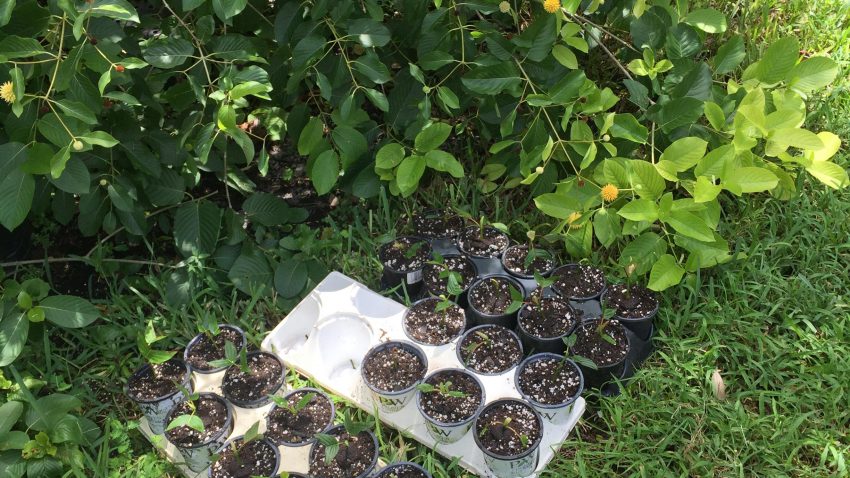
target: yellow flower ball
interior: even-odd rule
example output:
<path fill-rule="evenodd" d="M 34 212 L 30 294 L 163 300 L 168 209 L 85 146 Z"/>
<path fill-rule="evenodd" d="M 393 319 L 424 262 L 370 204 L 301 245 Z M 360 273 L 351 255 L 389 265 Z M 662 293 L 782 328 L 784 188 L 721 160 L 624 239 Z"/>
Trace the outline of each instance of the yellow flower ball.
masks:
<path fill-rule="evenodd" d="M 501 13 L 506 13 L 510 12 L 511 8 L 510 3 L 507 1 L 501 1 L 499 5 L 499 9 Z"/>
<path fill-rule="evenodd" d="M 0 98 L 1 98 L 8 103 L 12 103 L 16 101 L 16 96 L 14 92 L 14 85 L 10 80 L 0 85 Z"/>
<path fill-rule="evenodd" d="M 551 13 L 555 13 L 559 11 L 561 7 L 561 0 L 544 0 L 544 8 L 547 12 Z"/>
<path fill-rule="evenodd" d="M 611 202 L 617 199 L 619 192 L 618 188 L 614 185 L 609 183 L 604 186 L 601 190 L 601 196 L 603 200 L 607 202 Z"/>

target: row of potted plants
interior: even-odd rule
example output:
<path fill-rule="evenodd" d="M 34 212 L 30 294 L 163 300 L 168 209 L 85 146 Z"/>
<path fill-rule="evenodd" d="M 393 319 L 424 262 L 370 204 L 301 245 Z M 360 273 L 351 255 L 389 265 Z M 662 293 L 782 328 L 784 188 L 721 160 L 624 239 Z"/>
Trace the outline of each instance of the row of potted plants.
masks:
<path fill-rule="evenodd" d="M 501 373 L 516 366 L 522 356 L 522 344 L 513 332 L 499 325 L 481 325 L 469 330 L 458 343 L 458 356 L 469 370 L 449 368 L 435 371 L 426 376 L 428 365 L 426 354 L 419 345 L 401 341 L 386 342 L 373 347 L 364 358 L 361 369 L 362 377 L 382 412 L 397 413 L 413 399 L 430 435 L 438 443 L 454 443 L 461 439 L 472 429 L 474 441 L 494 475 L 505 478 L 531 475 L 538 465 L 539 447 L 545 422 L 560 423 L 566 421 L 570 408 L 583 390 L 583 374 L 575 362 L 563 356 L 550 353 L 538 353 L 527 358 L 515 369 L 514 382 L 523 399 L 501 398 L 486 405 L 485 389 L 476 374 L 491 375 Z"/>

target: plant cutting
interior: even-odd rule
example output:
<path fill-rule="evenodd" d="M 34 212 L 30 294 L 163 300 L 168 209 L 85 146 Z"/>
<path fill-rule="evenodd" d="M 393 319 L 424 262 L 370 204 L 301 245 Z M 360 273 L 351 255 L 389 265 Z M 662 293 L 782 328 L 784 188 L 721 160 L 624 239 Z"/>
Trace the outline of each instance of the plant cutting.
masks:
<path fill-rule="evenodd" d="M 601 298 L 602 306 L 613 310 L 615 318 L 642 340 L 648 340 L 652 332 L 652 321 L 659 309 L 659 301 L 656 292 L 633 282 L 635 267 L 631 265 L 626 268 L 626 282 L 612 285 L 606 289 Z"/>
<path fill-rule="evenodd" d="M 516 399 L 507 398 L 494 401 L 485 407 L 476 419 L 473 427 L 475 443 L 484 454 L 485 462 L 497 478 L 512 478 L 529 476 L 536 470 L 539 457 L 539 446 L 543 433 L 543 425 L 541 417 L 529 404 Z"/>
<path fill-rule="evenodd" d="M 426 471 L 422 466 L 411 462 L 401 462 L 391 464 L 376 474 L 374 478 L 431 478 L 431 474 Z"/>
<path fill-rule="evenodd" d="M 517 314 L 517 332 L 523 343 L 525 349 L 540 352 L 562 353 L 564 349 L 563 338 L 572 332 L 580 320 L 581 314 L 572 307 L 567 300 L 557 296 L 543 297 L 543 290 L 551 281 L 538 275 L 537 279 L 540 286 L 531 293 Z"/>
<path fill-rule="evenodd" d="M 314 388 L 301 388 L 293 391 L 282 397 L 273 396 L 274 405 L 267 415 L 265 436 L 277 445 L 284 446 L 299 446 L 311 443 L 317 433 L 322 433 L 332 426 L 335 413 L 334 404 L 326 394 Z"/>
<path fill-rule="evenodd" d="M 466 315 L 462 308 L 447 299 L 431 297 L 416 302 L 407 309 L 402 319 L 402 324 L 405 334 L 412 340 L 422 345 L 437 346 L 447 344 L 462 334 L 466 325 Z"/>
<path fill-rule="evenodd" d="M 443 210 L 430 210 L 414 215 L 412 220 L 414 233 L 420 237 L 437 240 L 454 240 L 460 232 L 464 225 L 463 218 L 448 209 Z"/>
<path fill-rule="evenodd" d="M 314 477 L 331 478 L 364 478 L 372 472 L 377 463 L 379 452 L 378 440 L 370 430 L 373 426 L 372 422 L 361 422 L 355 421 L 346 414 L 343 424 L 332 428 L 325 433 L 316 435 L 316 442 L 312 445 L 309 456 L 309 475 Z"/>
<path fill-rule="evenodd" d="M 210 323 L 212 324 L 201 324 L 201 332 L 191 340 L 184 350 L 184 361 L 191 367 L 192 371 L 200 373 L 214 373 L 224 370 L 227 365 L 214 366 L 210 362 L 219 361 L 226 358 L 226 346 L 228 342 L 234 345 L 238 353 L 246 347 L 246 338 L 244 332 L 239 328 L 233 325 Z"/>
<path fill-rule="evenodd" d="M 606 283 L 604 274 L 601 269 L 592 266 L 580 264 L 568 264 L 555 269 L 552 273 L 551 277 L 555 279 L 551 286 L 552 290 L 565 299 L 581 302 L 597 298 L 603 293 L 606 287 Z"/>
<path fill-rule="evenodd" d="M 519 363 L 523 355 L 523 348 L 520 340 L 514 332 L 502 326 L 489 324 L 471 328 L 461 338 L 457 345 L 456 352 L 459 360 L 468 369 L 480 375 L 495 375 L 503 373 L 509 370 Z"/>
<path fill-rule="evenodd" d="M 458 238 L 458 247 L 464 253 L 472 257 L 479 258 L 497 258 L 507 249 L 510 244 L 510 239 L 505 233 L 494 227 L 488 225 L 486 218 L 482 216 L 477 222 L 470 217 L 468 219 L 477 224 L 463 229 Z"/>
<path fill-rule="evenodd" d="M 148 421 L 148 425 L 154 434 L 161 435 L 164 431 L 168 412 L 176 405 L 186 399 L 185 394 L 181 390 L 187 390 L 191 393 L 192 388 L 191 375 L 189 368 L 182 360 L 174 359 L 175 352 L 153 349 L 152 345 L 166 337 L 157 335 L 153 326 L 153 322 L 149 321 L 144 331 L 138 334 L 137 343 L 140 353 L 146 362 L 129 378 L 127 386 L 127 394 L 141 409 Z"/>
<path fill-rule="evenodd" d="M 234 427 L 234 420 L 232 407 L 221 397 L 212 393 L 190 394 L 184 391 L 188 396 L 186 400 L 176 405 L 169 413 L 167 419 L 168 424 L 165 430 L 165 437 L 176 447 L 183 457 L 187 467 L 193 471 L 198 472 L 207 468 L 211 463 L 213 454 L 217 452 L 224 444 Z"/>
<path fill-rule="evenodd" d="M 419 347 L 413 344 L 399 341 L 392 341 L 377 345 L 368 351 L 363 360 L 361 367 L 361 374 L 366 385 L 371 391 L 376 403 L 383 412 L 392 413 L 403 409 L 413 396 L 417 385 L 424 379 L 428 367 L 426 355 Z"/>
<path fill-rule="evenodd" d="M 468 432 L 473 420 L 485 403 L 485 392 L 480 380 L 468 371 L 459 369 L 443 369 L 430 374 L 423 383 L 417 386 L 417 396 L 416 401 L 419 411 L 425 419 L 426 428 L 431 436 L 439 443 L 453 443 L 459 440 Z"/>
<path fill-rule="evenodd" d="M 470 321 L 475 325 L 490 324 L 495 324 L 514 329 L 516 325 L 516 313 L 522 306 L 524 302 L 524 289 L 517 281 L 512 278 L 504 276 L 495 276 L 491 275 L 480 278 L 471 284 L 468 293 L 468 300 L 469 304 L 468 313 Z"/>
<path fill-rule="evenodd" d="M 269 403 L 272 396 L 283 386 L 285 370 L 283 364 L 277 356 L 268 352 L 257 351 L 246 353 L 245 349 L 237 353 L 232 345 L 228 347 L 227 357 L 220 362 L 230 362 L 228 366 L 222 381 L 222 391 L 225 398 L 238 407 L 245 408 L 259 408 Z"/>
<path fill-rule="evenodd" d="M 431 256 L 431 247 L 429 243 L 420 238 L 409 236 L 401 236 L 381 246 L 378 252 L 379 258 L 383 266 L 382 285 L 387 288 L 393 288 L 401 286 L 411 295 L 416 293 L 422 288 L 422 269 Z"/>
<path fill-rule="evenodd" d="M 516 244 L 509 247 L 504 253 L 501 258 L 501 262 L 505 270 L 510 274 L 516 277 L 527 279 L 533 278 L 536 273 L 545 277 L 549 275 L 555 267 L 555 259 L 550 251 L 535 246 L 536 233 L 533 229 L 526 232 L 528 239 L 528 244 Z"/>
<path fill-rule="evenodd" d="M 628 334 L 623 326 L 618 320 L 604 317 L 582 323 L 576 330 L 574 343 L 570 348 L 570 353 L 590 361 L 595 367 L 590 366 L 583 361 L 577 361 L 585 380 L 585 387 L 599 387 L 612 379 L 617 379 L 621 377 L 625 369 L 625 362 L 631 346 Z"/>
<path fill-rule="evenodd" d="M 244 435 L 231 439 L 219 452 L 218 458 L 211 466 L 209 472 L 210 478 L 247 478 L 257 476 L 267 477 L 276 474 L 280 464 L 280 454 L 278 448 L 269 440 L 259 433 L 259 422 L 255 422 Z"/>
<path fill-rule="evenodd" d="M 571 360 L 564 356 L 551 353 L 540 353 L 529 356 L 518 366 L 515 378 L 515 384 L 523 398 L 531 404 L 545 420 L 555 423 L 563 423 L 569 416 L 570 407 L 580 395 L 583 390 L 584 380 L 580 368 Z"/>
<path fill-rule="evenodd" d="M 423 269 L 423 286 L 426 292 L 434 296 L 448 296 L 457 297 L 459 302 L 463 302 L 465 298 L 465 293 L 478 274 L 476 265 L 466 256 L 457 254 L 441 255 L 434 251 L 432 260 L 427 262 Z"/>

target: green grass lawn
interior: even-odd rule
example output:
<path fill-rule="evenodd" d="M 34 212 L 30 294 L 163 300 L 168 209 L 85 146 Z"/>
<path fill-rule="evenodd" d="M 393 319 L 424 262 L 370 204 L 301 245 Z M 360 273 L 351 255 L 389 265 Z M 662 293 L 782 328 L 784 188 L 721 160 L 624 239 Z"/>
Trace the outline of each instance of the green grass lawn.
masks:
<path fill-rule="evenodd" d="M 846 476 L 850 473 L 850 221 L 850 191 L 828 191 L 800 180 L 801 196 L 784 203 L 765 195 L 745 203 L 729 197 L 720 232 L 744 258 L 706 272 L 665 293 L 657 320 L 657 350 L 621 396 L 607 399 L 590 392 L 586 414 L 544 476 L 809 477 Z M 225 322 L 243 324 L 256 345 L 295 303 L 251 302 L 221 291 L 211 279 L 191 315 L 166 307 L 160 273 L 132 277 L 117 287 L 106 320 L 82 332 L 72 330 L 45 334 L 30 363 L 42 363 L 51 388 L 87 395 L 91 404 L 86 413 L 106 428 L 95 455 L 83 457 L 92 477 L 166 477 L 178 475 L 135 430 L 138 411 L 123 397 L 122 385 L 138 361 L 134 341 L 138 324 L 150 318 L 176 339 L 173 345 L 184 345 L 195 332 L 193 316 L 210 313 Z M 491 220 L 509 223 L 517 219 L 539 224 L 547 219 L 529 212 L 529 198 L 519 194 L 482 198 L 464 181 L 458 184 L 435 184 L 404 204 L 381 202 L 337 207 L 315 245 L 317 256 L 329 266 L 377 288 L 380 267 L 374 252 L 381 235 L 397 225 L 408 208 L 449 204 L 489 212 Z M 704 1 L 735 15 L 734 26 L 747 34 L 754 48 L 784 34 L 796 33 L 811 52 L 831 52 L 847 72 L 850 55 L 849 2 L 755 1 Z M 408 458 L 427 465 L 439 477 L 468 476 L 414 442 L 385 429 L 381 433 L 383 459 Z M 850 96 L 846 79 L 816 103 L 809 120 L 850 139 Z M 837 163 L 850 167 L 846 148 Z M 212 271 L 194 270 L 196 277 L 209 278 Z M 522 224 L 514 222 L 515 238 L 524 231 Z M 726 395 L 719 393 L 717 376 L 722 380 Z M 595 256 L 596 263 L 606 264 L 609 257 Z M 292 375 L 294 386 L 303 381 Z"/>

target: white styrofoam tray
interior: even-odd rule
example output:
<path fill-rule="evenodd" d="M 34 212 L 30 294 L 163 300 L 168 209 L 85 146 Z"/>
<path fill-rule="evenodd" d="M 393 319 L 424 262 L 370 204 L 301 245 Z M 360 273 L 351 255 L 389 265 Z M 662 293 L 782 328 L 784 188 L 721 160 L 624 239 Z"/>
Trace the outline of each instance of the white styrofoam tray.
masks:
<path fill-rule="evenodd" d="M 380 295 L 341 273 L 332 272 L 263 340 L 262 349 L 277 354 L 291 368 L 310 378 L 323 387 L 369 413 L 376 413 L 376 408 L 370 392 L 363 382 L 360 373 L 361 362 L 368 350 L 379 343 L 395 340 L 410 340 L 403 331 L 402 317 L 406 309 L 403 305 Z M 383 413 L 378 417 L 386 424 L 426 445 L 449 459 L 459 457 L 461 466 L 483 477 L 493 477 L 484 461 L 484 456 L 474 442 L 472 432 L 467 433 L 460 441 L 452 444 L 438 444 L 428 433 L 414 399 L 403 409 L 391 414 Z M 580 396 L 572 406 L 565 421 L 558 425 L 545 420 L 537 472 L 543 470 L 583 413 L 586 402 Z M 484 386 L 487 403 L 500 398 L 521 396 L 514 386 L 514 368 L 504 373 L 490 376 L 477 375 Z M 456 340 L 442 346 L 421 346 L 428 358 L 428 373 L 445 368 L 464 368 L 455 354 Z M 294 468 L 289 471 L 302 471 Z"/>

